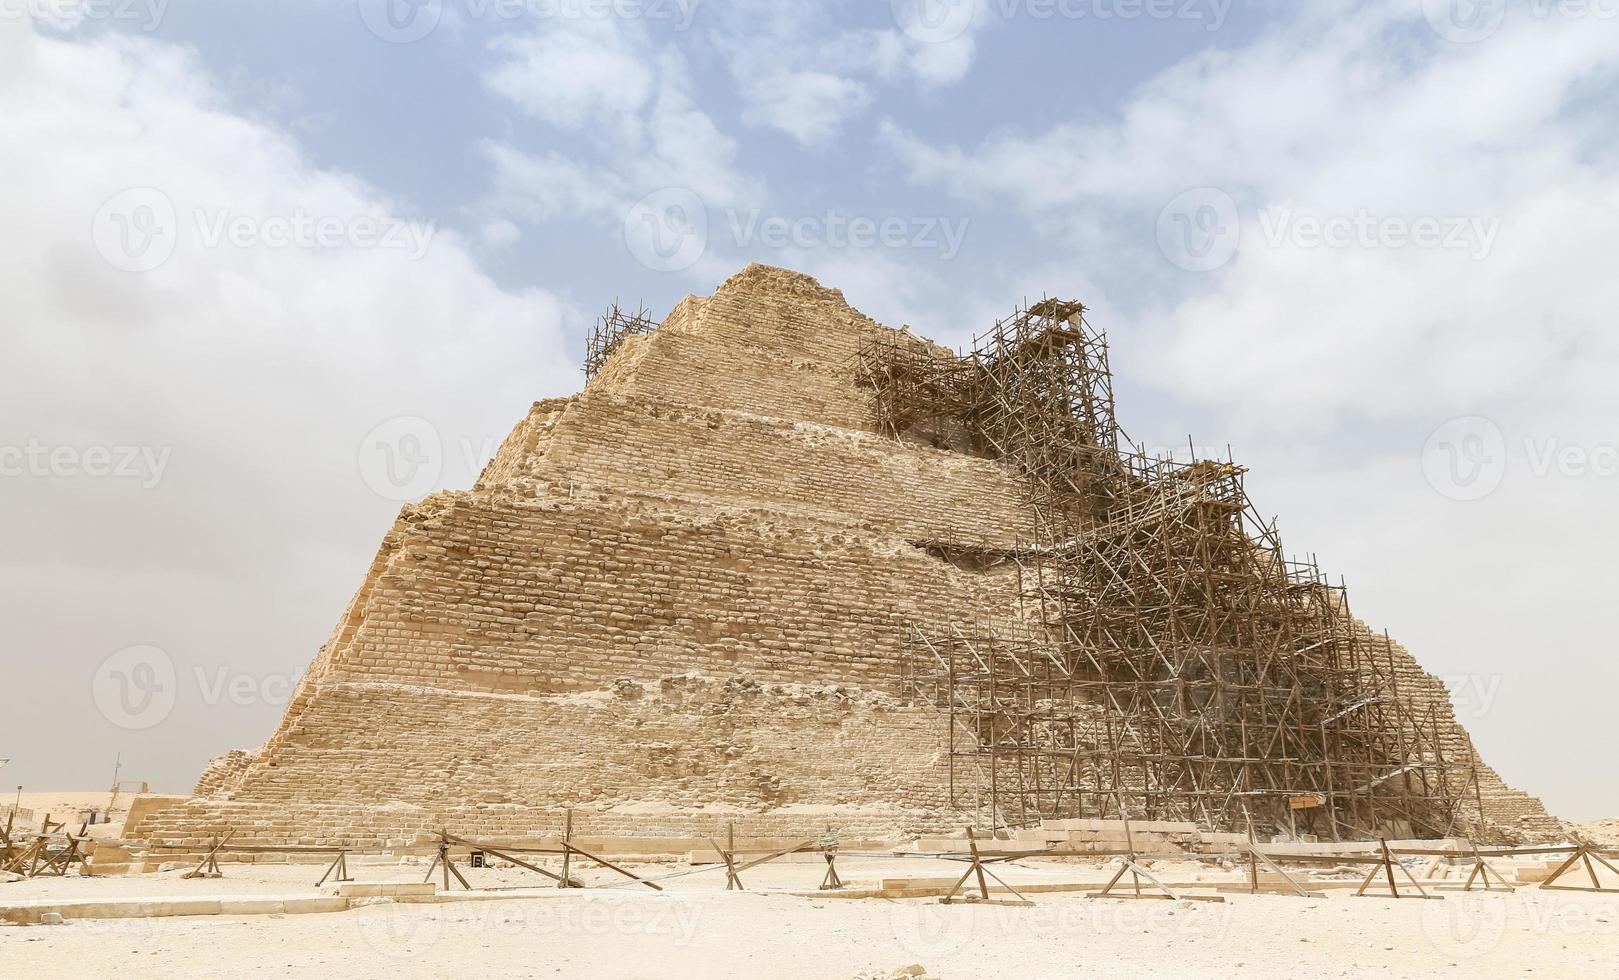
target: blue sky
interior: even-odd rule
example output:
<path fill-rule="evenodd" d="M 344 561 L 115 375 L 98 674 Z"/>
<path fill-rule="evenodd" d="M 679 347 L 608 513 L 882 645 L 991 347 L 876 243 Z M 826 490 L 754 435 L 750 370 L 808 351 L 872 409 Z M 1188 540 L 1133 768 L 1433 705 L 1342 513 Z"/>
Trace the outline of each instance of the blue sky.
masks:
<path fill-rule="evenodd" d="M 282 0 L 0 0 L 0 288 L 9 299 L 0 346 L 9 381 L 0 397 L 0 602 L 9 625 L 0 658 L 38 697 L 0 717 L 0 781 L 66 789 L 98 784 L 119 749 L 136 775 L 181 792 L 212 754 L 258 744 L 342 608 L 402 501 L 370 477 L 379 432 L 418 434 L 434 462 L 415 492 L 462 487 L 531 401 L 577 390 L 584 328 L 614 298 L 665 312 L 687 293 L 705 293 L 751 259 L 808 271 L 878 319 L 959 346 L 1027 296 L 1079 297 L 1113 340 L 1124 426 L 1143 445 L 1236 452 L 1261 510 L 1279 515 L 1287 546 L 1348 577 L 1358 614 L 1391 632 L 1454 688 L 1459 714 L 1503 776 L 1573 818 L 1619 813 L 1619 791 L 1550 749 L 1611 741 L 1603 693 L 1619 682 L 1609 608 L 1619 530 L 1619 341 L 1612 327 L 1619 207 L 1612 91 L 1619 58 L 1619 0 L 1231 0 L 854 0 L 792 5 L 750 0 Z M 96 698 L 109 656 L 157 648 L 175 672 L 177 699 L 158 725 L 121 724 Z"/>

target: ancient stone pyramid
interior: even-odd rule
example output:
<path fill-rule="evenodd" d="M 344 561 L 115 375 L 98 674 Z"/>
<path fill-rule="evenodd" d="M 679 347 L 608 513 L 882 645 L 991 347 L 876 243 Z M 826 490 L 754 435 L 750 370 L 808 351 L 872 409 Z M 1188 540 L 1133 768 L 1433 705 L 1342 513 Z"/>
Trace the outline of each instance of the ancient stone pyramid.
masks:
<path fill-rule="evenodd" d="M 883 432 L 877 393 L 860 379 L 862 352 L 885 345 L 946 357 L 909 333 L 887 329 L 849 307 L 839 292 L 791 271 L 752 264 L 706 298 L 687 297 L 654 332 L 617 336 L 584 392 L 538 403 L 514 429 L 472 490 L 438 493 L 402 510 L 343 617 L 302 680 L 278 728 L 259 749 L 216 758 L 186 803 L 152 812 L 126 833 L 146 841 L 199 842 L 230 829 L 236 842 L 396 845 L 438 832 L 521 838 L 557 832 L 564 808 L 580 808 L 592 834 L 705 836 L 727 819 L 749 836 L 817 834 L 831 824 L 849 839 L 953 828 L 996 803 L 957 760 L 965 743 L 987 752 L 1005 732 L 963 730 L 904 673 L 924 633 L 1008 620 L 1021 595 L 1014 555 L 1033 520 L 1026 482 L 1002 461 Z M 1475 763 L 1466 791 L 1494 830 L 1555 831 L 1540 805 Z M 1393 645 L 1402 696 L 1425 708 L 1454 769 L 1472 750 L 1440 685 Z M 1151 807 L 1151 787 L 1114 800 Z M 1107 810 L 1095 793 L 1064 805 Z"/>

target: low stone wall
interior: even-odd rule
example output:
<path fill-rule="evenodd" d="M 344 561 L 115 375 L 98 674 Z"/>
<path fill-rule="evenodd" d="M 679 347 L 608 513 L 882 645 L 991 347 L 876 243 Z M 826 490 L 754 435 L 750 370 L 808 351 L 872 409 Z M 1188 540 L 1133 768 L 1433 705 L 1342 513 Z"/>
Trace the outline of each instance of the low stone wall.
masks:
<path fill-rule="evenodd" d="M 394 804 L 373 806 L 242 802 L 197 799 L 150 817 L 135 831 L 142 841 L 174 850 L 151 850 L 147 862 L 179 860 L 173 855 L 205 852 L 213 841 L 229 833 L 233 844 L 406 850 L 417 852 L 432 846 L 443 829 L 458 837 L 487 842 L 524 842 L 541 846 L 561 840 L 568 811 L 542 807 L 458 805 L 427 807 Z M 806 807 L 764 811 L 643 809 L 618 812 L 591 809 L 573 810 L 573 828 L 581 847 L 590 839 L 615 838 L 606 848 L 613 853 L 678 853 L 734 830 L 740 847 L 755 848 L 819 838 L 830 829 L 841 842 L 898 845 L 922 835 L 960 832 L 961 821 L 934 813 L 871 806 L 862 808 Z M 287 861 L 286 856 L 268 855 L 254 860 Z"/>

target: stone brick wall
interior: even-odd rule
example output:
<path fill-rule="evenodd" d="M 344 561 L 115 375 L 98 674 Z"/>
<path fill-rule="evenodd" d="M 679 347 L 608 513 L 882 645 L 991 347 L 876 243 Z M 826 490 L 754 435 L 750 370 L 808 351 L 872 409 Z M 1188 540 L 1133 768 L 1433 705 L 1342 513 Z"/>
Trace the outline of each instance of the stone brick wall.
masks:
<path fill-rule="evenodd" d="M 1032 521 L 1016 481 L 1002 465 L 989 460 L 900 443 L 873 434 L 722 409 L 696 407 L 589 392 L 566 403 L 566 425 L 558 425 L 558 402 L 540 402 L 504 445 L 480 484 L 512 483 L 527 478 L 623 496 L 681 499 L 684 505 L 700 509 L 721 501 L 726 507 L 761 507 L 778 520 L 850 523 L 915 542 L 953 541 L 979 548 L 1011 549 Z M 527 434 L 538 431 L 556 432 L 542 442 Z"/>
<path fill-rule="evenodd" d="M 743 672 L 774 682 L 810 679 L 875 687 L 893 686 L 904 639 L 901 626 L 913 622 L 943 623 L 962 608 L 989 615 L 1012 598 L 1008 573 L 974 574 L 942 563 L 908 542 L 855 527 L 778 521 L 754 511 L 670 509 L 639 501 L 609 500 L 576 494 L 510 499 L 487 493 L 437 495 L 403 514 L 350 625 L 326 652 L 325 668 L 347 679 L 389 680 L 454 688 L 535 693 L 590 689 L 624 676 L 644 677 L 695 669 Z"/>

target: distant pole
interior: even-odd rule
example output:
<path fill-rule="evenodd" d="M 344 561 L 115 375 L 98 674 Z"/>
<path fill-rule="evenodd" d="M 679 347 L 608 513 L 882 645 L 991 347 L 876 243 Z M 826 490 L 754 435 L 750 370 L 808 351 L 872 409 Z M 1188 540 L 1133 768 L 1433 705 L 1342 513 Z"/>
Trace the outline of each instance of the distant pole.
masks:
<path fill-rule="evenodd" d="M 121 769 L 121 751 L 116 756 L 115 760 L 114 775 L 107 809 L 110 814 L 115 804 L 119 789 L 119 776 Z"/>

